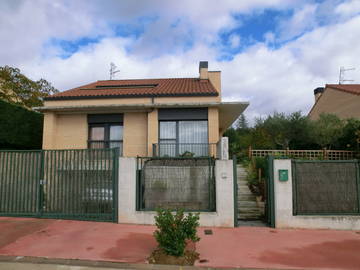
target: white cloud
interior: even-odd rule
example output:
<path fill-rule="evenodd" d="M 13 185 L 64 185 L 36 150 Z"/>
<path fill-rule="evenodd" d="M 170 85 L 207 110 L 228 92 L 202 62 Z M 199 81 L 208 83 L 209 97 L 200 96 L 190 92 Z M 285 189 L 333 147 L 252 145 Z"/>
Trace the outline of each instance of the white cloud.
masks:
<path fill-rule="evenodd" d="M 360 1 L 358 0 L 349 0 L 351 1 L 347 1 L 339 5 L 335 8 L 335 13 L 340 15 L 342 16 L 346 16 L 346 17 L 358 14 L 360 13 Z"/>
<path fill-rule="evenodd" d="M 8 64 L 18 66 L 28 75 L 34 79 L 44 78 L 52 82 L 54 86 L 62 90 L 78 86 L 84 83 L 108 78 L 109 63 L 114 62 L 120 69 L 119 79 L 131 78 L 188 77 L 198 77 L 198 61 L 208 59 L 210 69 L 222 71 L 223 99 L 234 100 L 251 101 L 247 112 L 250 117 L 263 115 L 276 111 L 290 112 L 300 110 L 306 113 L 313 103 L 313 89 L 326 83 L 336 83 L 339 66 L 356 67 L 360 70 L 358 60 L 355 56 L 360 55 L 360 27 L 360 16 L 353 15 L 343 15 L 342 20 L 318 28 L 315 21 L 305 22 L 314 11 L 315 5 L 307 5 L 297 9 L 283 33 L 293 37 L 303 33 L 300 37 L 277 48 L 266 47 L 276 39 L 276 34 L 269 32 L 265 35 L 266 42 L 256 44 L 239 53 L 230 61 L 218 61 L 219 51 L 213 44 L 217 39 L 217 34 L 221 29 L 230 27 L 237 22 L 233 21 L 232 12 L 249 12 L 253 10 L 280 5 L 286 7 L 303 1 L 268 0 L 246 1 L 223 1 L 220 6 L 205 0 L 197 1 L 186 0 L 181 2 L 163 1 L 147 1 L 140 5 L 138 1 L 109 1 L 107 5 L 96 2 L 73 1 L 64 3 L 56 1 L 46 2 L 41 0 L 37 6 L 27 1 L 12 6 L 1 4 L 0 9 L 0 65 Z M 64 39 L 75 39 L 85 36 L 95 36 L 100 33 L 106 36 L 97 43 L 84 46 L 65 60 L 55 55 L 59 53 L 58 48 L 49 47 L 44 57 L 44 42 L 53 37 Z M 114 36 L 109 22 L 120 22 L 129 23 L 143 16 L 156 16 L 158 13 L 162 16 L 145 26 L 145 33 L 138 38 L 132 37 L 122 38 Z M 235 47 L 240 46 L 241 36 L 230 37 L 230 43 Z M 191 48 L 184 49 L 183 40 L 191 42 Z M 344 8 L 339 5 L 333 9 L 345 14 Z M 354 71 L 353 80 L 360 81 L 359 73 Z"/>

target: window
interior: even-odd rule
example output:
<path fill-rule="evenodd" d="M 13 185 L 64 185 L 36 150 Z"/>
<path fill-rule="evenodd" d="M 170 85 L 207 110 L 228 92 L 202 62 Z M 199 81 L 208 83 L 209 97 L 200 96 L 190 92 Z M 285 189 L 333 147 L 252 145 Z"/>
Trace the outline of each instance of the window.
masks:
<path fill-rule="evenodd" d="M 101 148 L 120 148 L 120 155 L 122 155 L 123 137 L 123 132 L 122 115 L 113 115 L 115 114 L 108 115 L 88 115 L 89 133 L 88 148 L 96 149 Z"/>
<path fill-rule="evenodd" d="M 208 122 L 203 120 L 197 121 L 193 121 L 160 121 L 159 126 L 159 152 L 160 156 L 176 156 L 181 155 L 187 152 L 192 153 L 197 156 L 208 156 Z"/>

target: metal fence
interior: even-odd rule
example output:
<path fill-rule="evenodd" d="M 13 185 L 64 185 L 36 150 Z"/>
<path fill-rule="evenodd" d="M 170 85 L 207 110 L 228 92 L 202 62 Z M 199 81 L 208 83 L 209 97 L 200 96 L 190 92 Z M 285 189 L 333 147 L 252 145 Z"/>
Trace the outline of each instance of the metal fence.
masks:
<path fill-rule="evenodd" d="M 117 221 L 117 173 L 118 149 L 85 149 L 83 150 L 52 150 L 30 151 L 0 151 L 0 215 L 7 216 L 29 216 L 88 220 Z"/>
<path fill-rule="evenodd" d="M 214 174 L 215 160 L 211 158 L 138 158 L 137 203 L 138 210 L 154 210 L 157 208 L 162 208 L 175 209 L 182 208 L 189 211 L 215 211 L 215 178 Z"/>
<path fill-rule="evenodd" d="M 356 160 L 334 161 L 307 161 L 293 160 L 292 166 L 293 174 L 293 203 L 294 215 L 360 215 L 360 200 L 359 162 Z"/>

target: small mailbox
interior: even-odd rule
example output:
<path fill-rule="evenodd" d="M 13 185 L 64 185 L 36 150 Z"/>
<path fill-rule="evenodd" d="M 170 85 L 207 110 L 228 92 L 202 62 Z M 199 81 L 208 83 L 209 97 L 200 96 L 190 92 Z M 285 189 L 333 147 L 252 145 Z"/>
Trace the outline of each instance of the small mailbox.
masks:
<path fill-rule="evenodd" d="M 279 174 L 279 181 L 288 181 L 288 170 L 283 169 L 279 169 L 281 170 L 278 170 Z"/>

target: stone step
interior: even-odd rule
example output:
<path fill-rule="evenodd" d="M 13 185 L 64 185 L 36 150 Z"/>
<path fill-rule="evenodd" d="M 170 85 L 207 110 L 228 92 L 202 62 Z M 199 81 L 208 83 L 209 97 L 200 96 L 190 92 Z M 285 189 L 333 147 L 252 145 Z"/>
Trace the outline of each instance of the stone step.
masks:
<path fill-rule="evenodd" d="M 239 209 L 248 208 L 256 208 L 258 207 L 256 201 L 239 201 L 238 203 L 238 207 Z"/>
<path fill-rule="evenodd" d="M 246 200 L 247 201 L 256 201 L 256 199 L 255 195 L 246 193 L 244 195 L 244 193 L 242 194 L 238 194 L 238 201 L 242 201 Z"/>
<path fill-rule="evenodd" d="M 244 214 L 248 213 L 251 214 L 249 213 L 257 214 L 261 213 L 261 210 L 257 207 L 242 207 L 238 209 L 238 213 L 246 213 Z"/>
<path fill-rule="evenodd" d="M 262 216 L 260 215 L 241 215 L 243 216 L 238 216 L 238 220 L 246 221 L 253 220 L 261 220 L 262 218 Z"/>

